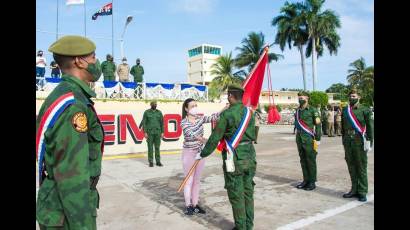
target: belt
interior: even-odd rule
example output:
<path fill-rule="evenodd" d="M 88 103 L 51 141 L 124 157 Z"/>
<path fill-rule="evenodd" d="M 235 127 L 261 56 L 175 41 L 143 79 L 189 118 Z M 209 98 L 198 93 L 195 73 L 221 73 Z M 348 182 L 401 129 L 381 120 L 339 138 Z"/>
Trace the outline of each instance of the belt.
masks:
<path fill-rule="evenodd" d="M 96 186 L 99 180 L 100 176 L 96 176 L 94 177 L 90 177 L 90 188 L 91 190 L 95 190 L 96 188 Z"/>

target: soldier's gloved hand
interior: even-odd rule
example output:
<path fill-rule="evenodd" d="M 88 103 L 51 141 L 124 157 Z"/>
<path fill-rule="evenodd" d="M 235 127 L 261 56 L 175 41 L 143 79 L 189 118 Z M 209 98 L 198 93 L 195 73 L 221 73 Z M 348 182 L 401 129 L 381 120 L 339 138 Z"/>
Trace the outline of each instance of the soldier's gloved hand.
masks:
<path fill-rule="evenodd" d="M 203 158 L 200 156 L 200 152 L 198 152 L 195 157 L 195 160 L 200 160 Z"/>

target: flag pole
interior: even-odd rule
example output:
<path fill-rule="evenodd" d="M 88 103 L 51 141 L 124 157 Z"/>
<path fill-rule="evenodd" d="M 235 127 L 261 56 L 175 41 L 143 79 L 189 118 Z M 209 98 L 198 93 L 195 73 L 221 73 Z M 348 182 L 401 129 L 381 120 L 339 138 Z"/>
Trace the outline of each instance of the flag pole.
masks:
<path fill-rule="evenodd" d="M 84 36 L 87 37 L 86 26 L 86 0 L 84 0 L 84 5 L 83 3 L 84 7 Z"/>
<path fill-rule="evenodd" d="M 111 7 L 112 13 L 112 56 L 114 60 L 114 16 L 113 12 L 114 4 L 114 0 L 112 0 L 112 9 Z"/>
<path fill-rule="evenodd" d="M 58 25 L 59 11 L 59 0 L 56 1 L 57 5 L 56 3 L 57 11 L 56 18 L 57 16 L 56 21 L 56 40 L 58 40 Z"/>

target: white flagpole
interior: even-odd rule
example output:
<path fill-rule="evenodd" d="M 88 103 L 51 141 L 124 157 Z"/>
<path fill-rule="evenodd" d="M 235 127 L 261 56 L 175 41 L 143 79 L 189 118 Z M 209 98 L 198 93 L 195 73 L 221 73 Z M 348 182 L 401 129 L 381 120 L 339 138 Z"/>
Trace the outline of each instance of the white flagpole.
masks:
<path fill-rule="evenodd" d="M 56 22 L 56 40 L 58 40 L 58 26 L 59 22 L 58 24 L 59 14 L 59 0 L 57 0 L 56 3 L 57 3 L 56 5 L 57 9 Z"/>
<path fill-rule="evenodd" d="M 84 0 L 84 5 L 83 3 L 84 7 L 84 36 L 87 37 L 86 22 L 86 0 Z"/>

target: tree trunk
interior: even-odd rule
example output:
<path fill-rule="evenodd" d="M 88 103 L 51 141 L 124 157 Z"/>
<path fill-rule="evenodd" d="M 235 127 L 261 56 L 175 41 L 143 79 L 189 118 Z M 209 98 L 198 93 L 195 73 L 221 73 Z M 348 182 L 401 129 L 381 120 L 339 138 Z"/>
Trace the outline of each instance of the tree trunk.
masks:
<path fill-rule="evenodd" d="M 299 49 L 301 56 L 301 63 L 302 69 L 303 83 L 304 89 L 306 92 L 307 88 L 306 81 L 305 61 L 305 57 L 303 47 L 303 45 L 299 45 Z"/>
<path fill-rule="evenodd" d="M 316 91 L 317 79 L 316 64 L 317 60 L 316 43 L 315 38 L 316 37 L 312 36 L 312 67 L 313 83 L 313 91 Z"/>

